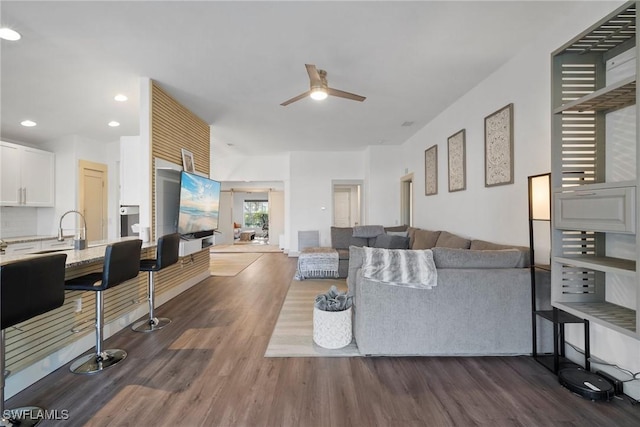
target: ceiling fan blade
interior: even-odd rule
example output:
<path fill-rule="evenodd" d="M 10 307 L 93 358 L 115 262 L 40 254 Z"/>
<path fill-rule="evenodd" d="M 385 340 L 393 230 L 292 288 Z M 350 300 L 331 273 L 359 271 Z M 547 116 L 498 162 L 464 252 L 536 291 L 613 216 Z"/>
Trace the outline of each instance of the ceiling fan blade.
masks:
<path fill-rule="evenodd" d="M 335 96 L 352 100 L 361 102 L 365 100 L 367 98 L 362 96 L 351 93 L 336 89 L 331 88 L 327 88 L 327 91 L 329 95 Z"/>
<path fill-rule="evenodd" d="M 306 92 L 301 94 L 284 102 L 279 105 L 283 106 L 286 106 L 292 103 L 302 99 L 306 97 L 310 94 L 310 90 Z"/>
<path fill-rule="evenodd" d="M 311 87 L 318 87 L 322 85 L 322 81 L 319 73 L 315 65 L 311 64 L 305 64 L 310 80 L 310 83 Z"/>

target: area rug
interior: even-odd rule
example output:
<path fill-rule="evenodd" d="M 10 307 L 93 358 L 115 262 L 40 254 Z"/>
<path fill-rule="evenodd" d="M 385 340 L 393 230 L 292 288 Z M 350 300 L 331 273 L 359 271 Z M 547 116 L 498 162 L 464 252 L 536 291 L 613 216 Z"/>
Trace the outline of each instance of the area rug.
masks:
<path fill-rule="evenodd" d="M 210 253 L 261 253 L 282 252 L 282 249 L 275 245 L 271 245 L 256 243 L 235 243 L 237 244 L 225 245 L 216 245 L 210 248 Z"/>
<path fill-rule="evenodd" d="M 262 253 L 210 253 L 210 272 L 212 276 L 235 276 L 262 256 Z"/>
<path fill-rule="evenodd" d="M 298 281 L 294 279 L 291 283 L 265 353 L 265 357 L 353 357 L 360 356 L 355 341 L 342 349 L 326 349 L 316 345 L 313 341 L 313 306 L 316 295 L 326 292 L 332 285 L 336 285 L 340 291 L 347 291 L 345 279 L 318 279 Z"/>

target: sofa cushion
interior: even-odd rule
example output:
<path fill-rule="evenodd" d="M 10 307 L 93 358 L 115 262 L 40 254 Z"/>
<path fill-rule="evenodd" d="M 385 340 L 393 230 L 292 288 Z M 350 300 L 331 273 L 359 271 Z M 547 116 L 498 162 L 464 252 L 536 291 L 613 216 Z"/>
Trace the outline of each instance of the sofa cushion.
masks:
<path fill-rule="evenodd" d="M 394 236 L 408 237 L 408 231 L 386 231 L 386 234 Z"/>
<path fill-rule="evenodd" d="M 469 249 L 470 247 L 471 241 L 469 240 L 453 234 L 446 231 L 442 231 L 439 236 L 435 245 L 435 247 L 440 247 L 462 249 Z"/>
<path fill-rule="evenodd" d="M 406 225 L 399 225 L 401 226 L 396 226 L 384 227 L 385 232 L 404 232 L 408 231 L 409 227 Z"/>
<path fill-rule="evenodd" d="M 471 242 L 470 249 L 475 250 L 489 250 L 512 249 L 518 249 L 521 253 L 521 263 L 520 267 L 530 267 L 530 251 L 529 247 L 524 246 L 520 246 L 500 244 L 495 243 L 482 240 L 472 240 Z"/>
<path fill-rule="evenodd" d="M 413 248 L 415 237 L 415 232 L 420 229 L 418 228 L 412 227 L 408 227 L 407 230 L 408 235 L 410 239 L 410 248 Z"/>
<path fill-rule="evenodd" d="M 441 247 L 436 247 L 432 249 L 435 263 L 437 268 L 517 268 L 521 267 L 521 251 L 514 249 L 486 250 L 476 250 L 460 249 Z"/>
<path fill-rule="evenodd" d="M 372 247 L 376 248 L 395 249 L 409 249 L 409 238 L 405 237 L 387 234 L 383 234 L 378 236 L 377 236 L 375 241 Z"/>
<path fill-rule="evenodd" d="M 358 226 L 353 227 L 353 237 L 374 238 L 379 235 L 384 234 L 385 231 L 383 226 L 379 225 L 364 225 Z"/>
<path fill-rule="evenodd" d="M 365 246 L 369 246 L 369 241 L 373 242 L 375 238 L 370 239 L 362 237 L 353 237 L 353 227 L 335 227 L 331 226 L 331 246 L 335 249 L 348 249 L 350 245 L 362 247 Z"/>
<path fill-rule="evenodd" d="M 429 249 L 433 248 L 438 240 L 441 233 L 440 231 L 433 231 L 427 230 L 415 229 L 413 236 L 413 243 L 411 245 L 411 249 L 416 250 Z"/>

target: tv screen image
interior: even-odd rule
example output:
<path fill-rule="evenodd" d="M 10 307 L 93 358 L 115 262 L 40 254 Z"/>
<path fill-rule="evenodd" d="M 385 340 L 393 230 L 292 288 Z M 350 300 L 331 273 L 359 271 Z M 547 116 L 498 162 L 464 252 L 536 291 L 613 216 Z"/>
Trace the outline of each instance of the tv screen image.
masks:
<path fill-rule="evenodd" d="M 181 173 L 178 224 L 178 233 L 182 235 L 191 235 L 198 237 L 212 233 L 218 226 L 220 192 L 221 186 L 219 182 L 197 175 L 182 171 Z"/>

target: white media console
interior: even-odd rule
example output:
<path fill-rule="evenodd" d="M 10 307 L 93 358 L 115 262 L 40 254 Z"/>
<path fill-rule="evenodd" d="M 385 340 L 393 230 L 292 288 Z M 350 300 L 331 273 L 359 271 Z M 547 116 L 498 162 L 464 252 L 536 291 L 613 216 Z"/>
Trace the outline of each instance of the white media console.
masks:
<path fill-rule="evenodd" d="M 214 236 L 205 236 L 207 237 L 198 238 L 187 240 L 181 240 L 179 246 L 179 256 L 184 257 L 203 250 L 213 245 L 214 245 Z"/>

